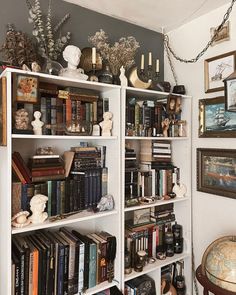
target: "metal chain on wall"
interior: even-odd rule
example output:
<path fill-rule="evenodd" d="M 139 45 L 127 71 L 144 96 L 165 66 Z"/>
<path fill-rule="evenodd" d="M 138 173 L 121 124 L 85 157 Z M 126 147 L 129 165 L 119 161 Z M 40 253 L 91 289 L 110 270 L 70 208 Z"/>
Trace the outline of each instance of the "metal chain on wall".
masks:
<path fill-rule="evenodd" d="M 216 29 L 214 34 L 204 48 L 195 58 L 189 59 L 185 59 L 178 56 L 174 51 L 170 45 L 169 38 L 167 34 L 164 34 L 164 48 L 165 48 L 168 60 L 171 70 L 176 86 L 177 84 L 177 76 L 174 68 L 173 63 L 171 59 L 171 54 L 177 60 L 184 63 L 194 63 L 198 61 L 201 56 L 205 53 L 212 44 L 228 19 L 231 13 L 233 6 L 236 1 L 236 0 L 232 0 L 232 1 L 229 7 L 223 17 L 223 19 L 220 25 Z"/>

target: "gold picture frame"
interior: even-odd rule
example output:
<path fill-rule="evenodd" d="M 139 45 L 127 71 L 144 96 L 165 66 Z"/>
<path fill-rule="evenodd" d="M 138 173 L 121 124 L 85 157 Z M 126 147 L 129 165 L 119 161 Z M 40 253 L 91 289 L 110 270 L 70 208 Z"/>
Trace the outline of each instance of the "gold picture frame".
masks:
<path fill-rule="evenodd" d="M 205 60 L 204 64 L 205 86 L 205 93 L 220 91 L 224 90 L 224 85 L 223 80 L 234 72 L 236 68 L 236 51 L 232 51 L 227 53 L 207 59 Z"/>

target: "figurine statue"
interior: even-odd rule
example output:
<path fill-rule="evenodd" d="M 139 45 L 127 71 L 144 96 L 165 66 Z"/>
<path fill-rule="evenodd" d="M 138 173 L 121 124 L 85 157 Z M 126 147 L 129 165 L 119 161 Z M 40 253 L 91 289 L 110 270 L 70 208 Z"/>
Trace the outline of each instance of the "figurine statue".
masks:
<path fill-rule="evenodd" d="M 83 80 L 87 80 L 88 78 L 88 76 L 84 74 L 84 70 L 80 68 L 77 68 L 78 65 L 80 61 L 81 53 L 80 49 L 77 47 L 73 45 L 67 45 L 63 52 L 63 57 L 66 62 L 68 62 L 67 68 L 62 69 L 59 73 L 59 76 L 61 76 L 73 78 Z"/>
<path fill-rule="evenodd" d="M 44 124 L 44 122 L 40 121 L 41 116 L 41 112 L 37 111 L 36 112 L 35 110 L 34 115 L 35 120 L 31 122 L 32 127 L 33 125 L 33 130 L 35 135 L 42 135 L 42 127 Z"/>
<path fill-rule="evenodd" d="M 185 197 L 185 195 L 187 191 L 187 190 L 186 186 L 182 183 L 178 184 L 176 182 L 173 188 L 173 192 L 177 195 L 176 196 L 181 198 L 184 197 Z"/>
<path fill-rule="evenodd" d="M 124 86 L 128 86 L 128 81 L 125 75 L 125 68 L 122 66 L 120 69 L 120 77 L 119 75 L 120 81 L 120 85 L 126 87 Z"/>
<path fill-rule="evenodd" d="M 162 126 L 163 135 L 164 137 L 168 137 L 168 131 L 170 123 L 170 122 L 169 118 L 165 118 L 162 122 L 161 124 Z"/>
<path fill-rule="evenodd" d="M 15 128 L 19 130 L 27 130 L 29 127 L 29 116 L 27 111 L 25 111 L 27 110 L 23 108 L 18 110 L 15 113 Z"/>
<path fill-rule="evenodd" d="M 112 122 L 111 117 L 112 119 L 112 113 L 110 112 L 106 112 L 103 114 L 103 118 L 104 120 L 98 124 L 101 126 L 102 132 L 102 136 L 111 136 Z"/>
<path fill-rule="evenodd" d="M 29 218 L 30 221 L 34 224 L 42 223 L 47 219 L 48 215 L 48 213 L 46 212 L 44 212 L 44 210 L 46 206 L 46 202 L 48 201 L 48 197 L 44 195 L 40 194 L 36 194 L 38 195 L 33 196 L 30 202 L 30 210 L 32 211 L 32 215 Z"/>
<path fill-rule="evenodd" d="M 114 200 L 112 195 L 108 194 L 109 195 L 105 195 L 102 197 L 97 205 L 98 212 L 99 211 L 105 211 L 114 209 Z"/>

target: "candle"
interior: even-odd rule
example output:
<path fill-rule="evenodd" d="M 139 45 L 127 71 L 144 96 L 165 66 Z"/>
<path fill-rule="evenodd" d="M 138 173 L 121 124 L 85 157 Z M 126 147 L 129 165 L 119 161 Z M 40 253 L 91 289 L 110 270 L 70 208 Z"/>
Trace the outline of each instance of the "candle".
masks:
<path fill-rule="evenodd" d="M 142 54 L 141 57 L 141 70 L 144 70 L 144 54 Z"/>
<path fill-rule="evenodd" d="M 94 46 L 92 49 L 92 64 L 96 64 L 96 49 Z"/>
<path fill-rule="evenodd" d="M 156 59 L 156 71 L 158 74 L 159 70 L 159 59 Z"/>
<path fill-rule="evenodd" d="M 149 52 L 149 60 L 148 65 L 152 66 L 150 65 L 152 65 L 152 54 L 153 53 Z"/>

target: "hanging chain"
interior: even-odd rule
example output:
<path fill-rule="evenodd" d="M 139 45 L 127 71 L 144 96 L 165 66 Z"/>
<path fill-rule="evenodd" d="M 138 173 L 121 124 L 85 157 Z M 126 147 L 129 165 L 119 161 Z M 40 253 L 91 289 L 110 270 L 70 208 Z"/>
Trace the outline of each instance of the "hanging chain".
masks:
<path fill-rule="evenodd" d="M 166 51 L 168 60 L 172 73 L 175 83 L 175 85 L 179 84 L 177 82 L 177 75 L 176 75 L 172 60 L 171 59 L 169 47 L 168 47 L 166 42 L 164 42 L 164 46 Z"/>
<path fill-rule="evenodd" d="M 181 62 L 188 63 L 194 63 L 198 61 L 201 56 L 205 53 L 212 44 L 220 31 L 223 27 L 227 20 L 228 20 L 234 4 L 236 1 L 236 0 L 232 0 L 231 4 L 227 10 L 220 25 L 216 29 L 214 34 L 210 40 L 204 48 L 195 58 L 191 59 L 184 59 L 177 56 L 171 47 L 169 43 L 169 38 L 167 34 L 164 34 L 164 45 L 167 52 L 168 59 L 170 64 L 171 68 L 175 81 L 176 82 L 177 81 L 172 62 L 169 55 L 172 54 L 175 59 Z"/>

